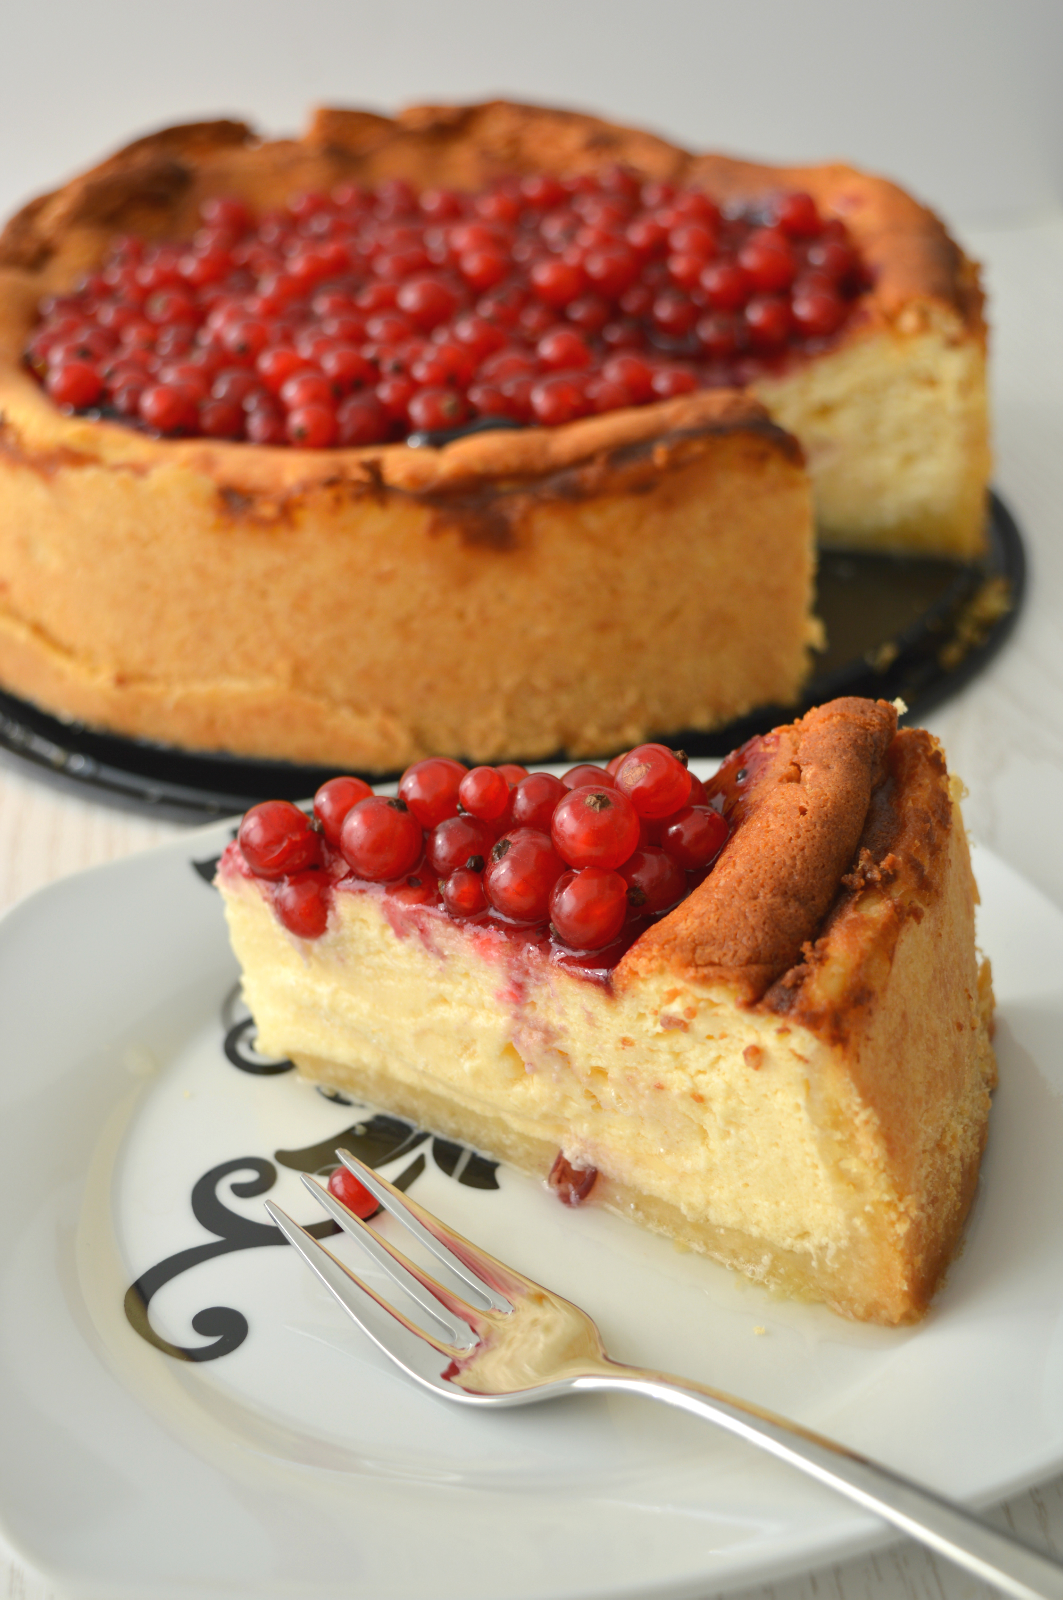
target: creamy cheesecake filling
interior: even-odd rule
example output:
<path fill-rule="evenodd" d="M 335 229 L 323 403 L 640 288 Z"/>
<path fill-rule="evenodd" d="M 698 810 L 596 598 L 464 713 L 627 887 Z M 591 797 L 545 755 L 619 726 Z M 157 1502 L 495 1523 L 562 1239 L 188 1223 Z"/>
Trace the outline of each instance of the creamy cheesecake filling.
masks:
<path fill-rule="evenodd" d="M 477 1119 L 501 1114 L 530 1148 L 544 1143 L 578 1167 L 592 1167 L 623 1188 L 678 1206 L 685 1218 L 767 1239 L 817 1265 L 859 1245 L 867 1202 L 897 1204 L 870 1155 L 831 1135 L 831 1125 L 858 1131 L 873 1118 L 854 1100 L 841 1104 L 819 1040 L 777 1017 L 737 1009 L 725 987 L 650 981 L 627 993 L 564 971 L 534 948 L 516 948 L 498 928 L 464 929 L 430 908 L 391 906 L 385 916 L 379 895 L 338 889 L 330 930 L 313 944 L 286 933 L 257 883 L 235 876 L 227 885 L 230 926 L 263 1050 L 309 1061 L 342 1086 L 345 1063 L 407 1086 L 409 1094 L 440 1092 Z"/>

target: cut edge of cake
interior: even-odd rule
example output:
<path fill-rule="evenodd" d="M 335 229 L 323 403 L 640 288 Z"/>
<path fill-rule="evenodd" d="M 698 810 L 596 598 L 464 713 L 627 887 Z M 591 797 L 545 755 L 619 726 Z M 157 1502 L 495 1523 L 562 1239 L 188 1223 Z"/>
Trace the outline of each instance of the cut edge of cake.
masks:
<path fill-rule="evenodd" d="M 515 958 L 504 933 L 402 905 L 382 890 L 336 894 L 335 918 L 322 941 L 299 941 L 279 926 L 264 888 L 241 871 L 232 846 L 219 874 L 233 938 L 263 1049 L 292 1057 L 306 1077 L 371 1100 L 544 1178 L 560 1152 L 572 1168 L 598 1170 L 591 1199 L 790 1295 L 823 1300 L 847 1316 L 891 1325 L 923 1315 L 958 1245 L 977 1179 L 996 1067 L 990 1042 L 991 986 L 974 946 L 975 887 L 956 796 L 937 743 L 919 729 L 893 734 L 892 708 L 880 708 L 868 744 L 866 702 L 834 702 L 835 713 L 858 707 L 866 748 L 846 776 L 815 782 L 830 753 L 807 736 L 819 713 L 769 737 L 769 760 L 744 793 L 735 791 L 733 757 L 718 781 L 736 826 L 716 869 L 716 905 L 735 900 L 734 862 L 747 865 L 746 904 L 757 912 L 752 883 L 767 840 L 774 870 L 785 879 L 792 854 L 758 797 L 799 804 L 802 790 L 837 823 L 834 851 L 841 868 L 808 899 L 824 857 L 788 873 L 789 890 L 806 905 L 780 943 L 758 915 L 721 933 L 713 902 L 714 875 L 634 945 L 605 986 L 571 975 L 534 953 Z M 804 742 L 806 767 L 795 779 L 787 770 Z"/>

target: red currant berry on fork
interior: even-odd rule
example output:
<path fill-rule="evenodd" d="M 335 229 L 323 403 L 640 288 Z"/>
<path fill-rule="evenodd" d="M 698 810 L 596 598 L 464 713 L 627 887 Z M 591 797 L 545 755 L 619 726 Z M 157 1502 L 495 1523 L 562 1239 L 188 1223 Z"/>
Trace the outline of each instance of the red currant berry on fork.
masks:
<path fill-rule="evenodd" d="M 341 1165 L 334 1169 L 328 1180 L 328 1190 L 357 1216 L 363 1220 L 367 1220 L 377 1214 L 381 1208 L 378 1202 L 348 1169 Z"/>

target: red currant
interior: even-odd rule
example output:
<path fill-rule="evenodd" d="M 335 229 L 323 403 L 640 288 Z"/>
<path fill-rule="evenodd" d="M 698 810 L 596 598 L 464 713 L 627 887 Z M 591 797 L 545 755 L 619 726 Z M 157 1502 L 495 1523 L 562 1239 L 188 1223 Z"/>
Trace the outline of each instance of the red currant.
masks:
<path fill-rule="evenodd" d="M 447 818 L 457 816 L 460 785 L 468 769 L 459 762 L 443 757 L 431 757 L 412 765 L 405 771 L 399 784 L 399 794 L 423 829 L 430 830 Z"/>
<path fill-rule="evenodd" d="M 597 335 L 610 319 L 611 309 L 609 303 L 598 295 L 584 295 L 569 303 L 565 310 L 566 319 L 577 327 L 586 335 Z M 549 316 L 549 309 L 543 306 L 542 310 Z"/>
<path fill-rule="evenodd" d="M 495 842 L 495 833 L 489 824 L 471 816 L 452 816 L 437 824 L 428 837 L 427 854 L 429 863 L 439 878 L 445 879 L 472 859 L 487 857 Z"/>
<path fill-rule="evenodd" d="M 528 206 L 537 211 L 544 211 L 559 204 L 563 198 L 565 191 L 557 178 L 550 174 L 533 174 L 522 177 L 519 181 L 520 194 Z"/>
<path fill-rule="evenodd" d="M 698 307 L 688 295 L 678 290 L 672 289 L 659 293 L 653 301 L 652 312 L 653 321 L 662 332 L 673 337 L 681 337 L 691 331 L 699 313 Z"/>
<path fill-rule="evenodd" d="M 800 333 L 808 337 L 825 337 L 834 333 L 844 320 L 846 312 L 845 303 L 834 289 L 813 284 L 802 284 L 800 280 L 794 287 L 791 303 L 793 321 Z"/>
<path fill-rule="evenodd" d="M 700 318 L 695 329 L 696 336 L 705 354 L 714 360 L 726 360 L 736 354 L 739 348 L 739 334 L 737 321 L 733 314 L 726 312 L 715 312 Z"/>
<path fill-rule="evenodd" d="M 444 906 L 451 915 L 457 918 L 469 918 L 482 913 L 488 906 L 483 884 L 483 865 L 478 869 L 465 866 L 457 868 L 442 884 L 441 889 Z M 483 857 L 472 857 L 473 861 L 483 861 Z"/>
<path fill-rule="evenodd" d="M 294 408 L 289 412 L 286 424 L 287 435 L 294 446 L 313 449 L 326 448 L 337 441 L 337 417 L 333 406 L 325 403 L 311 403 Z"/>
<path fill-rule="evenodd" d="M 637 747 L 624 758 L 615 775 L 618 790 L 628 797 L 639 816 L 654 819 L 668 816 L 686 804 L 690 791 L 692 775 L 672 751 L 663 745 L 650 743 Z"/>
<path fill-rule="evenodd" d="M 815 202 L 808 193 L 792 191 L 781 195 L 774 202 L 772 208 L 774 225 L 784 233 L 792 237 L 803 238 L 815 236 L 822 230 L 822 222 Z"/>
<path fill-rule="evenodd" d="M 638 816 L 629 798 L 616 787 L 599 784 L 574 789 L 557 805 L 551 824 L 551 836 L 555 849 L 569 867 L 595 866 L 612 869 L 622 865 L 637 847 L 639 840 Z"/>
<path fill-rule="evenodd" d="M 288 931 L 303 939 L 314 939 L 325 933 L 328 917 L 328 880 L 322 871 L 308 871 L 284 878 L 278 885 L 273 898 L 274 908 L 279 919 Z"/>
<path fill-rule="evenodd" d="M 146 424 L 162 433 L 171 433 L 194 430 L 198 419 L 196 397 L 179 384 L 153 384 L 143 390 L 139 405 L 139 415 Z"/>
<path fill-rule="evenodd" d="M 510 788 L 504 776 L 491 766 L 481 766 L 472 769 L 464 776 L 459 787 L 458 796 L 461 805 L 468 814 L 486 822 L 493 821 L 502 815 L 509 803 Z"/>
<path fill-rule="evenodd" d="M 652 384 L 654 396 L 661 399 L 671 398 L 694 391 L 698 386 L 697 376 L 690 368 L 671 364 L 659 366 L 653 373 Z"/>
<path fill-rule="evenodd" d="M 557 881 L 550 897 L 550 920 L 559 937 L 576 950 L 596 950 L 610 944 L 620 934 L 628 913 L 628 885 L 619 872 L 588 865 L 581 870 L 565 872 Z"/>
<path fill-rule="evenodd" d="M 590 367 L 593 358 L 591 350 L 583 337 L 574 330 L 555 328 L 540 338 L 536 347 L 536 353 L 543 366 L 549 369 L 570 371 Z"/>
<path fill-rule="evenodd" d="M 410 872 L 422 856 L 423 838 L 421 827 L 402 799 L 373 795 L 357 803 L 347 815 L 342 825 L 340 836 L 340 851 L 357 876 L 373 881 L 384 881 L 398 878 Z"/>
<path fill-rule="evenodd" d="M 840 283 L 847 282 L 856 275 L 859 262 L 853 249 L 842 240 L 830 238 L 816 241 L 807 248 L 807 259 L 809 267 L 830 277 Z"/>
<path fill-rule="evenodd" d="M 551 258 L 534 263 L 529 274 L 529 280 L 535 293 L 550 306 L 560 309 L 576 299 L 585 289 L 586 282 L 582 268 L 556 258 Z"/>
<path fill-rule="evenodd" d="M 583 270 L 591 286 L 609 300 L 615 300 L 634 282 L 639 269 L 639 260 L 635 249 L 628 243 L 617 240 L 588 250 L 583 257 Z"/>
<path fill-rule="evenodd" d="M 662 833 L 662 846 L 682 867 L 692 870 L 705 866 L 716 856 L 726 839 L 728 831 L 727 823 L 717 810 L 701 806 L 686 806 L 668 819 Z"/>
<path fill-rule="evenodd" d="M 753 281 L 743 267 L 733 260 L 720 260 L 709 263 L 700 274 L 699 283 L 711 308 L 717 311 L 733 311 L 742 308 L 754 290 Z"/>
<path fill-rule="evenodd" d="M 552 774 L 537 772 L 522 778 L 511 791 L 506 820 L 509 828 L 530 827 L 549 834 L 554 809 L 567 792 L 563 782 Z"/>
<path fill-rule="evenodd" d="M 584 385 L 566 374 L 558 374 L 543 379 L 533 385 L 530 396 L 531 405 L 536 421 L 546 426 L 560 426 L 588 414 L 590 406 Z"/>
<path fill-rule="evenodd" d="M 248 410 L 245 425 L 245 429 L 248 440 L 257 445 L 285 445 L 288 441 L 285 421 L 281 413 L 271 406 L 262 404 Z"/>
<path fill-rule="evenodd" d="M 379 443 L 386 439 L 389 431 L 389 419 L 378 397 L 374 394 L 358 393 L 343 401 L 336 411 L 336 440 L 341 446 L 354 447 Z"/>
<path fill-rule="evenodd" d="M 255 360 L 255 370 L 264 386 L 272 393 L 280 395 L 286 384 L 300 374 L 311 374 L 314 368 L 294 347 L 283 345 L 264 349 Z M 243 372 L 250 382 L 252 376 L 246 369 L 236 369 Z"/>
<path fill-rule="evenodd" d="M 585 392 L 590 408 L 597 413 L 606 413 L 629 407 L 635 403 L 629 390 L 623 385 L 592 374 L 585 383 Z"/>
<path fill-rule="evenodd" d="M 580 787 L 595 786 L 615 787 L 613 776 L 605 768 L 592 764 L 584 763 L 571 768 L 563 775 L 561 782 L 565 790 L 569 791 Z"/>
<path fill-rule="evenodd" d="M 484 888 L 489 902 L 497 912 L 515 922 L 531 925 L 545 923 L 548 919 L 550 898 L 554 885 L 565 869 L 565 864 L 555 850 L 548 835 L 533 828 L 521 827 L 503 835 L 492 847 L 484 875 Z"/>
<path fill-rule="evenodd" d="M 49 394 L 57 404 L 80 408 L 92 405 L 102 393 L 103 383 L 97 368 L 86 360 L 68 360 L 49 368 L 46 385 Z"/>
<path fill-rule="evenodd" d="M 643 403 L 651 398 L 653 393 L 653 370 L 649 363 L 639 356 L 624 353 L 613 355 L 606 360 L 602 368 L 602 377 L 623 385 L 631 395 L 633 403 Z"/>
<path fill-rule="evenodd" d="M 381 1209 L 379 1203 L 348 1169 L 341 1165 L 333 1170 L 328 1179 L 328 1189 L 350 1211 L 363 1220 L 367 1220 L 376 1215 Z"/>
<path fill-rule="evenodd" d="M 493 245 L 466 251 L 459 257 L 458 268 L 466 282 L 476 291 L 481 293 L 492 288 L 503 280 L 509 270 L 509 262 L 504 252 Z"/>
<path fill-rule="evenodd" d="M 548 1176 L 548 1186 L 556 1194 L 563 1204 L 573 1207 L 582 1203 L 592 1191 L 598 1175 L 597 1169 L 593 1167 L 583 1168 L 574 1167 L 560 1151 Z"/>
<path fill-rule="evenodd" d="M 371 786 L 362 780 L 352 776 L 340 776 L 327 781 L 317 791 L 314 798 L 314 814 L 321 824 L 323 833 L 329 844 L 338 848 L 343 821 L 353 806 L 372 794 Z"/>
<path fill-rule="evenodd" d="M 447 321 L 458 308 L 460 298 L 458 293 L 440 277 L 425 275 L 407 279 L 399 288 L 397 302 L 399 309 L 410 317 L 417 327 L 429 331 Z"/>
<path fill-rule="evenodd" d="M 759 229 L 752 232 L 740 249 L 738 256 L 739 263 L 749 276 L 756 290 L 767 293 L 787 288 L 793 280 L 796 272 L 796 258 L 792 247 L 785 235 L 776 229 Z"/>
<path fill-rule="evenodd" d="M 376 369 L 353 345 L 337 344 L 323 351 L 319 358 L 320 369 L 328 380 L 334 394 L 345 394 L 362 387 L 372 385 L 377 379 Z"/>
<path fill-rule="evenodd" d="M 427 346 L 424 352 L 411 364 L 411 375 L 417 383 L 427 388 L 453 384 L 463 388 L 471 379 L 475 370 L 474 358 L 466 348 L 455 341 L 439 340 Z"/>
<path fill-rule="evenodd" d="M 418 390 L 410 399 L 407 409 L 410 422 L 414 428 L 428 431 L 447 430 L 459 427 L 467 418 L 468 408 L 465 398 L 459 391 L 451 388 L 436 387 Z"/>
<path fill-rule="evenodd" d="M 656 914 L 669 909 L 683 898 L 687 891 L 686 873 L 673 857 L 661 848 L 651 845 L 642 845 L 619 870 L 627 885 L 628 903 L 633 915 Z"/>
<path fill-rule="evenodd" d="M 286 801 L 266 801 L 252 808 L 242 820 L 236 837 L 247 864 L 255 875 L 268 879 L 277 879 L 321 864 L 321 850 L 319 836 L 312 829 L 308 818 L 299 808 Z"/>
<path fill-rule="evenodd" d="M 746 306 L 744 315 L 747 334 L 754 349 L 769 352 L 780 349 L 787 341 L 793 326 L 793 319 L 789 302 L 782 295 L 755 295 Z"/>
<path fill-rule="evenodd" d="M 475 360 L 480 361 L 506 344 L 507 338 L 503 330 L 496 324 L 479 315 L 471 314 L 456 319 L 451 329 L 451 337 L 470 350 Z"/>
<path fill-rule="evenodd" d="M 234 440 L 242 439 L 245 429 L 245 413 L 242 406 L 232 401 L 208 399 L 200 403 L 198 410 L 198 431 L 206 437 Z"/>

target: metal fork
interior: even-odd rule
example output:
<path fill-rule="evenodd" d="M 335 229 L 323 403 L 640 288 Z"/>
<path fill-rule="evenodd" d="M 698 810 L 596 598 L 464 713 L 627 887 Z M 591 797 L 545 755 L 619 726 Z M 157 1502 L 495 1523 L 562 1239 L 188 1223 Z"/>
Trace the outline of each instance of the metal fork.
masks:
<path fill-rule="evenodd" d="M 336 1155 L 371 1195 L 463 1285 L 464 1297 L 436 1280 L 367 1225 L 316 1180 L 304 1174 L 303 1181 L 328 1213 L 419 1306 L 437 1331 L 426 1331 L 382 1297 L 271 1201 L 264 1202 L 271 1218 L 353 1320 L 410 1377 L 434 1393 L 459 1403 L 477 1406 L 513 1406 L 591 1390 L 619 1390 L 659 1400 L 710 1421 L 817 1479 L 995 1587 L 1022 1600 L 1063 1600 L 1063 1567 L 947 1500 L 851 1450 L 754 1405 L 689 1380 L 614 1362 L 607 1356 L 595 1324 L 580 1308 L 503 1264 L 456 1233 L 343 1148 Z"/>

